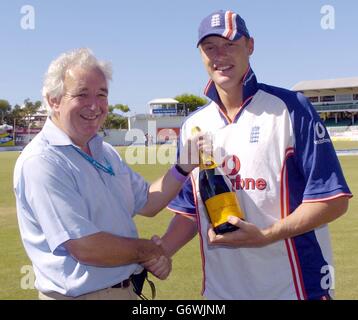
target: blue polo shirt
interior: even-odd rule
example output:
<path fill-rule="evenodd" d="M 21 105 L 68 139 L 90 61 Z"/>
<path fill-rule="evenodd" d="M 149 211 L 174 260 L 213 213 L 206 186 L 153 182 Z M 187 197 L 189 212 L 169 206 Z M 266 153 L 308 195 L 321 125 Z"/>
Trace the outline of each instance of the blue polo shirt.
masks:
<path fill-rule="evenodd" d="M 22 240 L 26 251 L 32 262 L 36 277 L 35 288 L 44 293 L 54 291 L 64 295 L 77 296 L 109 287 L 127 278 L 141 268 L 137 263 L 115 267 L 98 267 L 82 264 L 73 258 L 62 244 L 70 239 L 76 239 L 100 232 L 105 232 L 124 237 L 137 238 L 138 234 L 132 217 L 147 203 L 148 185 L 141 176 L 134 172 L 125 164 L 112 146 L 106 143 L 97 135 L 90 140 L 89 145 L 93 158 L 100 163 L 112 167 L 114 175 L 107 173 L 93 165 L 75 150 L 75 146 L 69 137 L 48 118 L 43 129 L 24 150 L 16 162 L 14 174 L 14 187 L 16 198 L 18 219 Z"/>

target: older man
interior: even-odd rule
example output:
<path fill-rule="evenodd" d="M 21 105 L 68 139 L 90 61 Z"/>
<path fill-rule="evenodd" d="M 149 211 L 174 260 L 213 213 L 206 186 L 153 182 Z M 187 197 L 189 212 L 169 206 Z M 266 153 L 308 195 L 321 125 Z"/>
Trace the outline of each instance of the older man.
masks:
<path fill-rule="evenodd" d="M 45 78 L 43 90 L 44 100 L 51 112 L 42 130 L 24 150 L 17 161 L 14 173 L 14 185 L 20 231 L 25 249 L 33 264 L 40 299 L 136 299 L 131 281 L 132 277 L 143 270 L 141 263 L 150 262 L 150 270 L 161 279 L 166 278 L 171 268 L 171 261 L 164 253 L 158 241 L 139 239 L 133 217 L 137 213 L 146 216 L 152 216 L 159 212 L 179 190 L 187 174 L 196 166 L 185 164 L 173 166 L 167 174 L 150 185 L 124 163 L 113 147 L 103 141 L 97 134 L 106 117 L 108 110 L 108 82 L 112 76 L 109 64 L 98 61 L 88 49 L 79 49 L 61 55 L 51 63 Z"/>

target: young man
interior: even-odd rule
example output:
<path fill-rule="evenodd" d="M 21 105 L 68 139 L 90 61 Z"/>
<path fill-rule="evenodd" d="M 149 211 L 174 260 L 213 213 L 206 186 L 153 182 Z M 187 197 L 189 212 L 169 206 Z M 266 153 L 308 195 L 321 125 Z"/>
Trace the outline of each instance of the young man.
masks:
<path fill-rule="evenodd" d="M 103 141 L 97 134 L 108 113 L 108 82 L 111 78 L 110 64 L 99 62 L 89 49 L 78 49 L 63 54 L 51 63 L 45 78 L 43 90 L 44 101 L 51 113 L 42 130 L 23 151 L 16 164 L 14 174 L 14 185 L 20 231 L 25 249 L 32 262 L 36 278 L 35 286 L 39 291 L 39 299 L 136 299 L 131 280 L 133 275 L 141 272 L 143 263 L 150 262 L 149 270 L 160 279 L 166 278 L 171 270 L 171 261 L 165 254 L 158 239 L 139 239 L 133 218 L 136 213 L 146 216 L 154 216 L 177 194 L 186 178 L 181 172 L 190 172 L 196 165 L 176 165 L 165 175 L 150 185 L 124 163 L 113 147 Z"/>
<path fill-rule="evenodd" d="M 169 255 L 173 254 L 199 231 L 202 254 L 204 283 L 203 294 L 210 299 L 331 299 L 334 282 L 334 272 L 327 224 L 346 212 L 351 193 L 347 185 L 327 131 L 311 104 L 302 94 L 258 83 L 248 61 L 254 50 L 254 40 L 250 35 L 242 18 L 232 11 L 216 11 L 200 23 L 198 45 L 203 62 L 210 78 L 205 93 L 212 101 L 191 115 L 184 123 L 181 130 L 181 141 L 185 141 L 191 134 L 193 127 L 200 127 L 203 132 L 210 132 L 214 135 L 213 148 L 224 153 L 222 159 L 217 161 L 225 170 L 244 212 L 245 221 L 230 216 L 228 221 L 240 229 L 221 235 L 216 235 L 210 224 L 199 190 L 198 169 L 192 172 L 191 181 L 187 181 L 178 197 L 170 203 L 169 208 L 177 213 L 163 239 L 163 245 Z"/>

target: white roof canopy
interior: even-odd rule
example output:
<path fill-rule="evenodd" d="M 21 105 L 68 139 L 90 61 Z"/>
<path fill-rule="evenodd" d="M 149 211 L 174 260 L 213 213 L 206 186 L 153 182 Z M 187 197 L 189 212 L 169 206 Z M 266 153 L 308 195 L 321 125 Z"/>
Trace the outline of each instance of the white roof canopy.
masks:
<path fill-rule="evenodd" d="M 176 100 L 171 98 L 157 98 L 159 99 L 155 99 L 148 102 L 149 105 L 154 104 L 176 104 L 180 102 Z"/>
<path fill-rule="evenodd" d="M 292 88 L 293 91 L 306 91 L 311 90 L 309 91 L 320 90 L 329 89 L 358 88 L 358 77 L 354 77 L 350 78 L 340 78 L 336 79 L 318 80 L 314 80 L 302 81 L 294 85 Z"/>

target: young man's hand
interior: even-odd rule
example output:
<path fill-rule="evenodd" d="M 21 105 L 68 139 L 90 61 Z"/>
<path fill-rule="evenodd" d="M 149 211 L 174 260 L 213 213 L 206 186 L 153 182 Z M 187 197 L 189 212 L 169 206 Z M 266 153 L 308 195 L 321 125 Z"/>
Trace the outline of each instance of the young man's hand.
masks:
<path fill-rule="evenodd" d="M 169 275 L 172 269 L 172 263 L 171 258 L 170 258 L 166 255 L 161 255 L 160 257 L 146 261 L 141 265 L 148 270 L 150 272 L 156 277 L 161 280 L 162 280 L 166 279 Z M 160 237 L 155 235 L 150 239 L 157 245 L 160 246 L 162 245 L 162 241 Z"/>
<path fill-rule="evenodd" d="M 211 225 L 208 231 L 208 241 L 210 245 L 223 245 L 233 247 L 260 247 L 264 246 L 268 244 L 268 239 L 266 236 L 266 231 L 259 228 L 253 224 L 242 220 L 238 217 L 230 216 L 228 218 L 228 222 L 238 227 L 239 229 L 232 232 L 228 232 L 224 234 L 216 234 Z"/>

